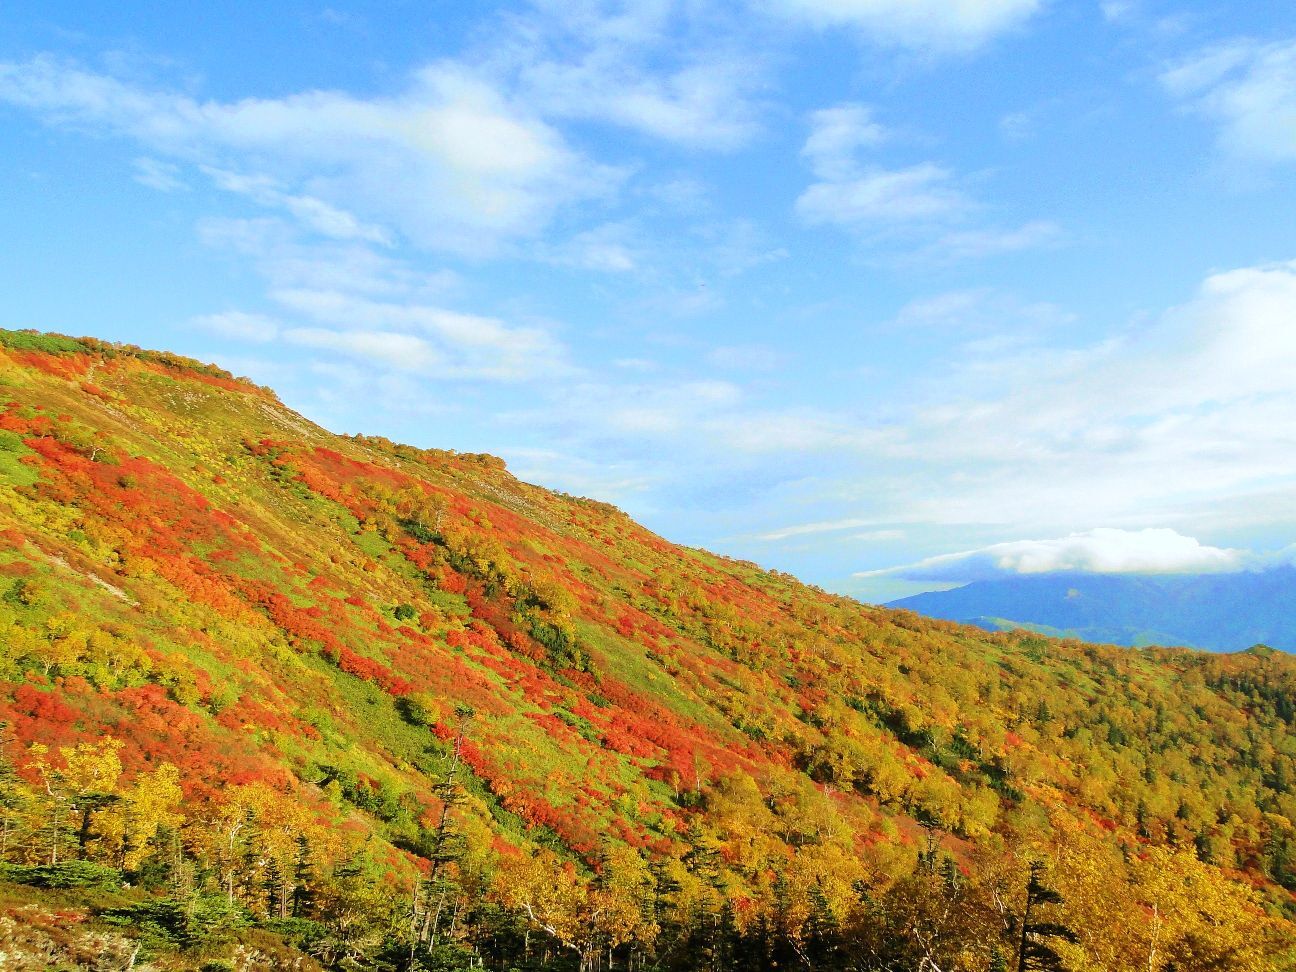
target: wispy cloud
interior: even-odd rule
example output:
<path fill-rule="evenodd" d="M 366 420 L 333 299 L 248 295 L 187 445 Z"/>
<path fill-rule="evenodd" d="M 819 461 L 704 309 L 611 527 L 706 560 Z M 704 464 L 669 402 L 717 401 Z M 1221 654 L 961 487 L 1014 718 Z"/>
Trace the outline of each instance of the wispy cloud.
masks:
<path fill-rule="evenodd" d="M 915 250 L 910 248 L 899 261 L 910 263 L 951 263 L 1055 245 L 1063 234 L 1051 220 L 1033 220 L 1015 227 L 966 226 L 970 218 L 986 207 L 967 193 L 958 174 L 947 166 L 929 160 L 898 168 L 881 165 L 874 156 L 893 136 L 875 118 L 869 105 L 847 103 L 809 113 L 809 133 L 800 153 L 816 179 L 796 199 L 795 212 L 808 225 L 832 225 L 870 237 L 885 238 L 897 231 L 929 240 Z"/>
<path fill-rule="evenodd" d="M 886 169 L 864 160 L 865 152 L 886 141 L 887 131 L 875 121 L 867 105 L 848 103 L 812 112 L 809 117 L 810 132 L 800 153 L 818 180 L 809 186 L 796 201 L 796 212 L 809 224 L 835 224 L 849 227 L 944 219 L 971 207 L 971 201 L 953 185 L 951 171 L 928 161 L 905 169 Z"/>
<path fill-rule="evenodd" d="M 198 239 L 218 252 L 233 254 L 246 259 L 274 290 L 308 289 L 337 290 L 374 296 L 423 300 L 458 289 L 462 281 L 458 273 L 442 267 L 428 271 L 384 249 L 353 239 L 322 239 L 308 235 L 302 227 L 278 217 L 247 218 L 207 217 L 198 221 Z"/>
<path fill-rule="evenodd" d="M 840 181 L 852 178 L 858 170 L 857 158 L 862 150 L 874 148 L 886 141 L 888 134 L 885 128 L 874 120 L 870 106 L 858 103 L 846 103 L 812 112 L 809 117 L 810 133 L 801 151 L 814 173 L 825 181 Z"/>
<path fill-rule="evenodd" d="M 337 330 L 309 329 L 308 333 L 288 332 L 288 337 L 301 343 L 366 354 L 406 370 L 419 370 L 448 377 L 511 381 L 550 379 L 572 372 L 565 348 L 542 328 L 509 325 L 499 319 L 453 311 L 425 304 L 384 302 L 332 290 L 281 290 L 271 296 L 289 311 Z"/>
<path fill-rule="evenodd" d="M 784 359 L 784 355 L 773 348 L 759 345 L 726 345 L 712 349 L 706 356 L 708 362 L 722 369 L 744 372 L 767 372 L 778 368 Z"/>
<path fill-rule="evenodd" d="M 764 57 L 740 41 L 744 19 L 720 6 L 664 2 L 628 4 L 539 0 L 533 10 L 506 21 L 503 37 L 494 39 L 481 57 L 484 71 L 503 80 L 516 97 L 550 119 L 594 120 L 629 129 L 653 139 L 704 150 L 731 150 L 746 143 L 760 130 L 758 94 L 767 84 Z"/>
<path fill-rule="evenodd" d="M 510 469 L 524 480 L 542 482 L 576 495 L 600 497 L 606 501 L 618 502 L 633 498 L 642 502 L 644 495 L 659 484 L 660 472 L 637 460 L 615 461 L 593 461 L 581 455 L 529 446 L 516 446 L 505 449 Z"/>
<path fill-rule="evenodd" d="M 1218 143 L 1224 154 L 1235 159 L 1267 163 L 1296 161 L 1296 39 L 1264 44 L 1253 40 L 1238 40 L 1201 50 L 1161 73 L 1162 86 L 1187 109 L 1210 119 L 1218 125 Z"/>
<path fill-rule="evenodd" d="M 843 27 L 855 29 L 874 43 L 898 46 L 935 54 L 957 53 L 970 51 L 1021 25 L 1043 7 L 1041 0 L 888 0 L 767 0 L 771 9 L 822 27 Z"/>
<path fill-rule="evenodd" d="M 638 269 L 644 258 L 644 246 L 638 238 L 638 233 L 629 223 L 608 223 L 580 232 L 549 250 L 548 259 L 557 264 L 601 272 L 624 273 Z"/>
<path fill-rule="evenodd" d="M 262 343 L 273 341 L 279 334 L 280 322 L 265 315 L 236 311 L 227 311 L 218 313 L 196 316 L 189 321 L 190 325 L 200 330 L 223 337 L 243 341 Z"/>
<path fill-rule="evenodd" d="M 309 195 L 288 193 L 282 190 L 275 179 L 264 175 L 246 175 L 203 165 L 202 170 L 222 190 L 246 196 L 266 207 L 286 211 L 307 229 L 327 238 L 342 240 L 355 240 L 391 246 L 393 241 L 390 233 L 381 227 L 363 222 L 347 211 Z"/>
<path fill-rule="evenodd" d="M 563 205 L 609 192 L 621 176 L 616 170 L 583 157 L 569 146 L 559 132 L 453 61 L 435 64 L 413 73 L 403 91 L 392 96 L 361 98 L 343 92 L 309 91 L 281 98 L 206 102 L 173 91 L 143 87 L 46 56 L 23 62 L 0 64 L 0 100 L 28 108 L 53 124 L 113 131 L 173 159 L 210 165 L 214 173 L 239 170 L 228 161 L 254 155 L 260 170 L 224 179 L 226 186 L 265 194 L 317 230 L 348 226 L 347 213 L 359 210 L 359 219 L 394 229 L 420 245 L 477 253 L 538 232 Z"/>
<path fill-rule="evenodd" d="M 285 332 L 284 337 L 289 343 L 339 352 L 369 364 L 378 363 L 397 370 L 435 373 L 446 368 L 446 361 L 430 342 L 415 335 L 386 331 L 359 330 L 339 331 L 317 328 L 294 328 Z"/>
<path fill-rule="evenodd" d="M 1207 277 L 1194 298 L 1150 323 L 1086 347 L 1010 347 L 938 376 L 930 402 L 904 421 L 892 454 L 911 464 L 903 515 L 935 523 L 1058 523 L 1059 519 L 1113 522 L 1151 511 L 1194 510 L 1212 498 L 1283 481 L 1292 490 L 1290 454 L 1296 439 L 1296 334 L 1289 325 L 1296 313 L 1296 264 L 1285 263 L 1232 270 Z M 939 469 L 958 470 L 958 480 L 933 479 Z"/>
<path fill-rule="evenodd" d="M 796 201 L 796 212 L 811 225 L 834 224 L 847 227 L 886 226 L 890 224 L 940 221 L 968 211 L 972 206 L 971 200 L 953 184 L 951 171 L 941 166 L 928 162 L 897 170 L 870 168 L 848 177 L 813 183 Z"/>
<path fill-rule="evenodd" d="M 1015 227 L 954 230 L 944 234 L 918 253 L 918 258 L 940 263 L 974 260 L 1024 251 L 1059 246 L 1065 239 L 1065 233 L 1055 222 L 1048 220 L 1032 220 Z"/>
<path fill-rule="evenodd" d="M 843 531 L 876 525 L 877 521 L 866 518 L 845 518 L 836 520 L 800 524 L 784 527 L 758 535 L 757 539 L 764 541 L 779 541 L 794 537 L 833 532 Z"/>
<path fill-rule="evenodd" d="M 134 160 L 134 178 L 138 183 L 161 192 L 169 193 L 183 191 L 191 188 L 182 176 L 179 166 L 149 157 L 139 157 Z"/>
<path fill-rule="evenodd" d="M 420 272 L 404 259 L 363 241 L 307 238 L 301 228 L 278 219 L 222 220 L 204 221 L 200 235 L 209 245 L 247 257 L 267 281 L 266 300 L 276 308 L 273 315 L 233 310 L 197 317 L 193 324 L 211 333 L 232 339 L 265 343 L 278 337 L 292 345 L 328 352 L 369 368 L 455 380 L 517 383 L 569 377 L 577 372 L 567 347 L 545 324 L 512 322 L 492 315 L 469 313 L 444 306 L 441 301 L 460 288 L 459 275 L 446 271 Z"/>
<path fill-rule="evenodd" d="M 1074 315 L 1049 302 L 1027 302 L 1011 294 L 984 287 L 945 292 L 915 299 L 905 304 L 890 323 L 893 327 L 906 330 L 921 329 L 980 337 L 993 336 L 1000 339 L 1027 331 L 1038 339 L 1044 337 L 1046 332 L 1074 319 Z"/>

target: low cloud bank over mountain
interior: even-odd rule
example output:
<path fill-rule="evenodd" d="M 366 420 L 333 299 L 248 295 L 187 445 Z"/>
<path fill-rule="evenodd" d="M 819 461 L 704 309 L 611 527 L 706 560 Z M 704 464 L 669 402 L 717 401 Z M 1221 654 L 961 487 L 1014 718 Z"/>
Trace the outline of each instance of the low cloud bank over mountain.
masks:
<path fill-rule="evenodd" d="M 934 556 L 908 565 L 861 573 L 857 576 L 894 576 L 915 580 L 967 582 L 1007 576 L 1065 572 L 1100 574 L 1213 574 L 1267 566 L 1273 560 L 1244 550 L 1211 546 L 1167 528 L 1152 528 L 1135 531 L 1111 528 L 1100 528 L 1053 539 L 1001 542 L 981 549 Z"/>

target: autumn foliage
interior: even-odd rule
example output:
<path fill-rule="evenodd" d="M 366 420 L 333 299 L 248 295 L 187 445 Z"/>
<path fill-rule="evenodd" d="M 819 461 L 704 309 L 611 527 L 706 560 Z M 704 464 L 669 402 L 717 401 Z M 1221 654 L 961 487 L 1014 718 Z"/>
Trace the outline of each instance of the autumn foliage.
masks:
<path fill-rule="evenodd" d="M 93 918 L 141 934 L 197 967 L 251 926 L 335 968 L 1013 969 L 1050 949 L 1061 969 L 1284 969 L 1296 911 L 1296 660 L 1261 648 L 1232 656 L 1119 648 L 968 629 L 835 597 L 751 565 L 668 544 L 607 505 L 519 483 L 497 459 L 331 435 L 282 407 L 271 393 L 197 362 L 86 339 L 0 331 L 0 862 L 0 876 L 32 895 L 72 882 L 126 902 Z M 1037 918 L 1023 906 L 1037 887 Z"/>

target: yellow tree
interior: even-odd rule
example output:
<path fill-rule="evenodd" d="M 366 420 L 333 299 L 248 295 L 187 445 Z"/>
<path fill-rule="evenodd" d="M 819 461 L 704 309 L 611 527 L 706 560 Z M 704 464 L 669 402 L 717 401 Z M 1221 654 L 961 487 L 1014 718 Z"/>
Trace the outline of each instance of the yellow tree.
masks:
<path fill-rule="evenodd" d="M 552 851 L 542 850 L 530 856 L 503 860 L 497 876 L 497 885 L 503 903 L 522 912 L 533 926 L 546 934 L 562 948 L 573 951 L 579 958 L 581 972 L 591 968 L 598 949 L 597 911 L 591 908 L 589 889 L 570 863 L 563 862 Z"/>
<path fill-rule="evenodd" d="M 202 819 L 190 822 L 184 832 L 184 842 L 187 849 L 202 866 L 213 872 L 229 904 L 233 905 L 245 856 L 244 851 L 250 831 L 251 813 L 246 803 L 235 798 L 213 807 Z"/>
<path fill-rule="evenodd" d="M 117 753 L 124 743 L 114 738 L 108 737 L 97 743 L 81 743 L 74 747 L 60 747 L 58 758 L 53 758 L 45 745 L 37 743 L 28 748 L 31 764 L 40 778 L 45 792 L 44 800 L 49 830 L 49 860 L 52 865 L 58 863 L 61 846 L 66 842 L 70 818 L 76 820 L 77 854 L 84 859 L 94 838 L 93 827 L 95 815 L 117 801 L 116 787 L 123 768 Z"/>
<path fill-rule="evenodd" d="M 246 807 L 251 824 L 249 839 L 253 857 L 254 878 L 260 877 L 266 892 L 265 910 L 279 918 L 287 918 L 312 828 L 312 817 L 297 799 L 278 792 L 262 784 L 253 784 L 236 788 L 233 802 Z"/>
<path fill-rule="evenodd" d="M 1038 845 L 1035 852 L 1052 858 L 1051 880 L 1062 895 L 1061 917 L 1076 936 L 1076 942 L 1057 941 L 1054 946 L 1071 972 L 1165 972 L 1191 970 L 1219 972 L 1260 972 L 1274 967 L 1273 956 L 1296 943 L 1282 937 L 1283 925 L 1267 917 L 1255 892 L 1199 860 L 1194 853 L 1153 847 L 1128 860 L 1109 839 L 1076 823 L 1055 816 L 1052 846 Z"/>
<path fill-rule="evenodd" d="M 1271 968 L 1274 957 L 1296 945 L 1287 929 L 1265 914 L 1255 891 L 1229 879 L 1219 870 L 1203 863 L 1189 852 L 1154 848 L 1132 866 L 1134 890 L 1148 918 L 1141 925 L 1139 952 L 1151 972 L 1168 970 L 1207 969 L 1223 972 L 1248 972 Z"/>
<path fill-rule="evenodd" d="M 859 900 L 858 886 L 869 877 L 862 861 L 855 851 L 836 842 L 800 847 L 790 858 L 783 873 L 786 879 L 787 897 L 784 907 L 784 918 L 789 936 L 798 942 L 817 909 L 822 910 L 833 923 L 840 923 L 846 919 Z"/>
<path fill-rule="evenodd" d="M 655 882 L 650 870 L 640 855 L 629 847 L 610 847 L 604 854 L 601 873 L 595 889 L 590 896 L 589 907 L 597 931 L 608 951 L 628 944 L 636 950 L 650 946 L 659 930 L 648 906 L 655 894 Z"/>
<path fill-rule="evenodd" d="M 113 848 L 118 866 L 127 871 L 137 870 L 150 853 L 159 830 L 173 830 L 181 825 L 185 817 L 178 809 L 184 795 L 179 784 L 181 772 L 173 765 L 165 762 L 151 773 L 139 775 L 121 795 L 121 799 L 102 826 L 104 841 Z"/>
<path fill-rule="evenodd" d="M 1147 951 L 1140 942 L 1154 916 L 1134 895 L 1125 859 L 1113 843 L 1078 825 L 1058 818 L 1054 820 L 1056 843 L 1051 852 L 1054 865 L 1051 878 L 1064 899 L 1067 925 L 1076 933 L 1077 942 L 1058 942 L 1055 946 L 1073 972 L 1148 972 Z"/>

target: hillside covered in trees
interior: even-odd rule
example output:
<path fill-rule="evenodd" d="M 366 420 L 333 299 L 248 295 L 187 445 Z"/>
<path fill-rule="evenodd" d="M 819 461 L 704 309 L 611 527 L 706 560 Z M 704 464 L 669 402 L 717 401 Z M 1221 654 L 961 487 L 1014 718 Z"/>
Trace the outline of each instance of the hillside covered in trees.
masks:
<path fill-rule="evenodd" d="M 1253 970 L 1293 968 L 1296 940 L 1296 659 L 1262 649 L 1224 656 L 1165 649 L 1129 650 L 956 626 L 827 594 L 756 566 L 669 544 L 607 505 L 519 483 L 497 459 L 332 435 L 285 408 L 271 392 L 194 361 L 83 339 L 0 331 L 0 968 L 738 970 Z"/>

